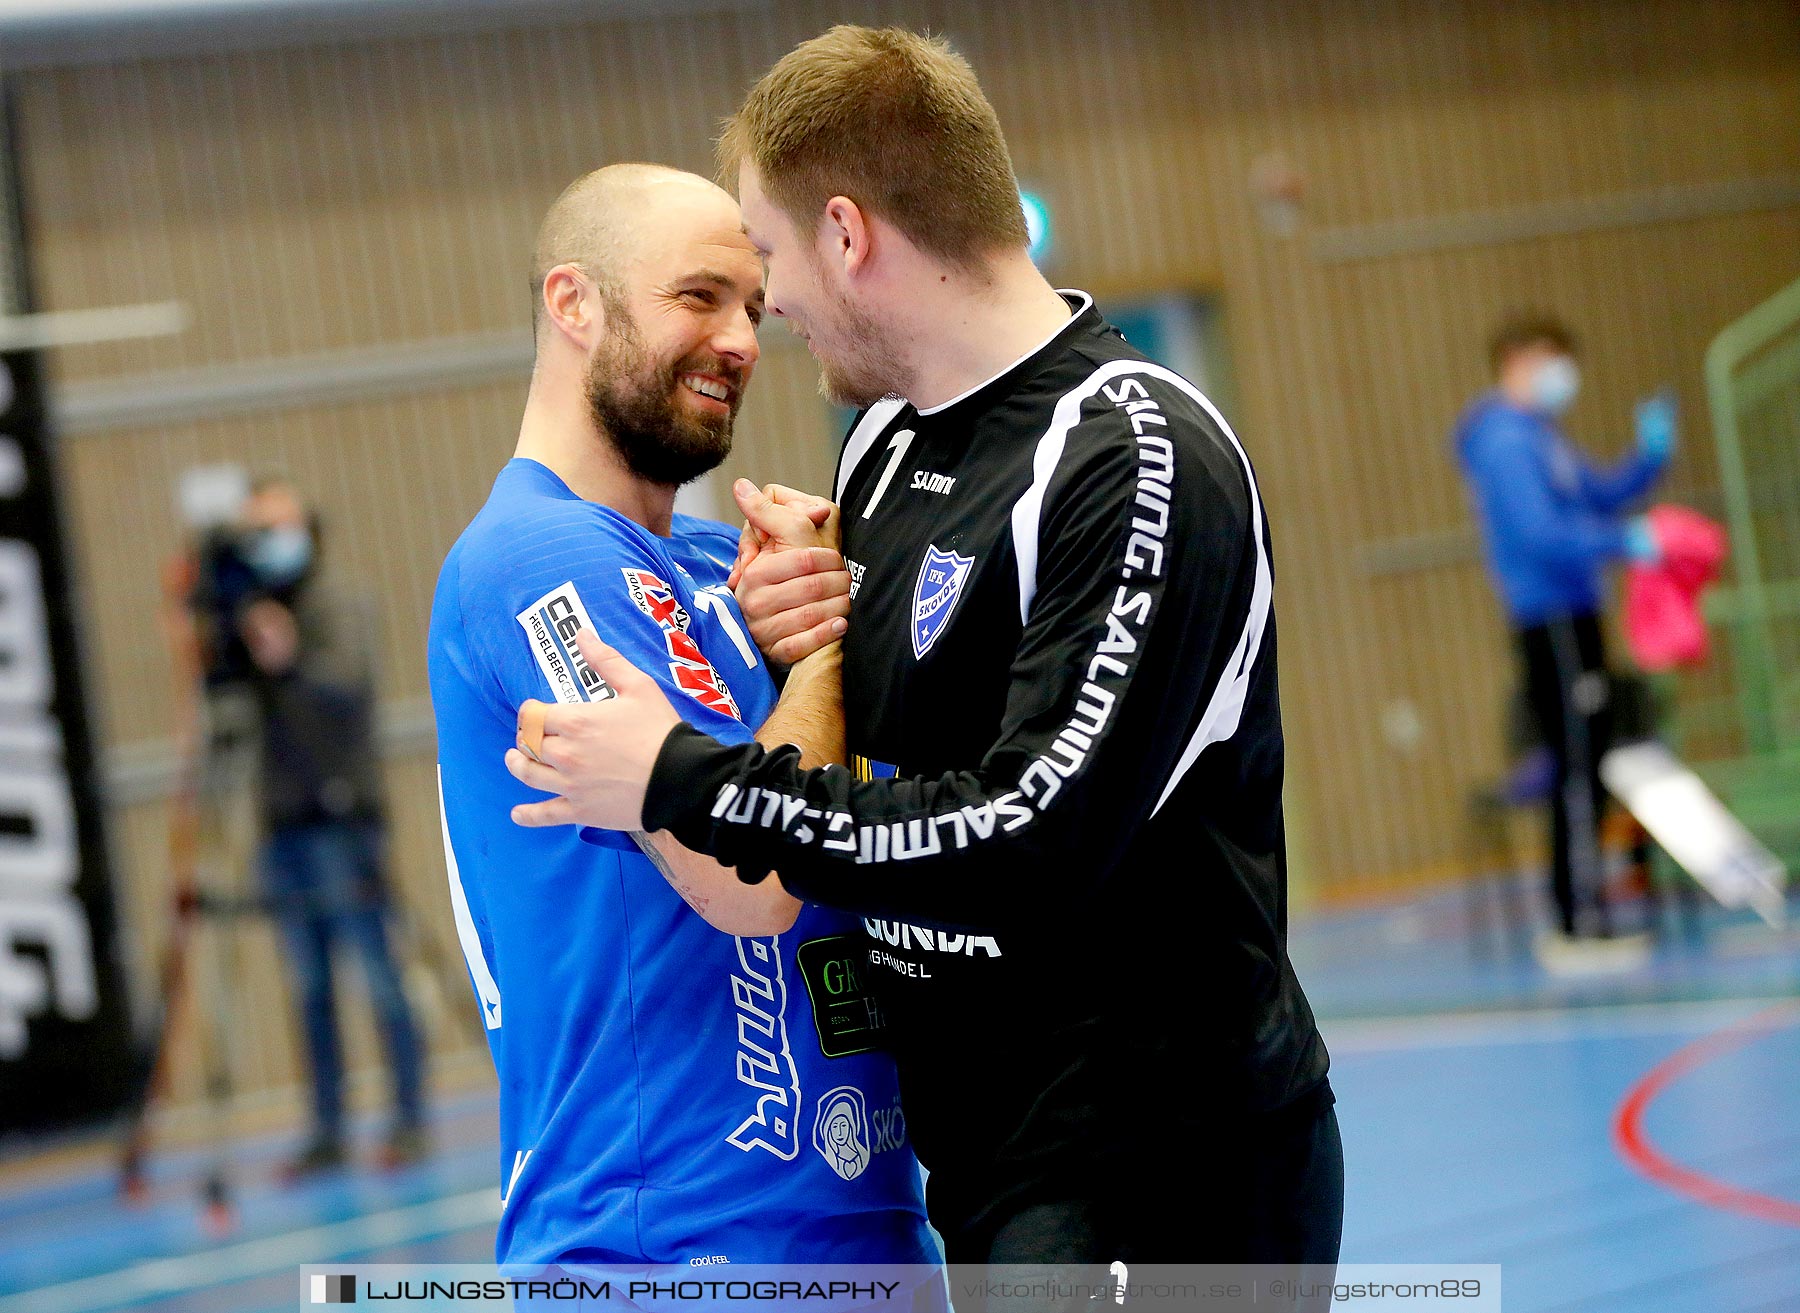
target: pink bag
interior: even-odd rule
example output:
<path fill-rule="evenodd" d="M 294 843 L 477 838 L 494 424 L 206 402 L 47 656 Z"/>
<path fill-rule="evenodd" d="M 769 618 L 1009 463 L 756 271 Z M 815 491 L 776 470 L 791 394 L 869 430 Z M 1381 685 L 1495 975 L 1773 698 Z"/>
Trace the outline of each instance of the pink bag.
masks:
<path fill-rule="evenodd" d="M 1640 669 L 1651 673 L 1703 663 L 1709 651 L 1709 638 L 1701 612 L 1701 593 L 1715 579 L 1728 552 L 1728 539 L 1723 527 L 1689 508 L 1674 505 L 1652 507 L 1647 517 L 1662 556 L 1656 565 L 1632 565 L 1625 571 L 1623 625 L 1627 646 Z"/>

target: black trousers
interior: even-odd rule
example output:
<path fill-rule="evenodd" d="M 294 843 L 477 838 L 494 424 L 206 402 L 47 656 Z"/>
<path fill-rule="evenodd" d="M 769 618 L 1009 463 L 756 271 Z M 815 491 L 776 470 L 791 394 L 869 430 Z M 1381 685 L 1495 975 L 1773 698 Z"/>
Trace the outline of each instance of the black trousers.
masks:
<path fill-rule="evenodd" d="M 1315 1278 L 1335 1267 L 1341 1245 L 1345 1181 L 1342 1143 L 1334 1106 L 1310 1107 L 1301 1115 L 1274 1113 L 1262 1125 L 1233 1127 L 1210 1160 L 1179 1152 L 1147 1173 L 1120 1173 L 1151 1184 L 1108 1196 L 1034 1203 L 1006 1220 L 982 1248 L 968 1237 L 950 1246 L 950 1262 L 998 1265 L 1056 1265 L 1070 1286 L 1103 1282 L 1115 1261 L 1126 1265 L 1189 1263 L 1312 1267 Z M 977 1304 L 991 1313 L 1054 1310 L 1062 1305 L 1040 1298 L 1022 1303 L 992 1298 Z M 1330 1293 L 1284 1304 L 1272 1301 L 1265 1287 L 1259 1309 L 1323 1310 L 1330 1305 Z M 1091 1310 L 1095 1305 L 1082 1296 L 1067 1307 Z"/>
<path fill-rule="evenodd" d="M 1551 893 L 1561 930 L 1568 935 L 1586 932 L 1608 935 L 1612 930 L 1603 894 L 1603 872 L 1600 833 L 1606 800 L 1598 765 L 1612 738 L 1612 716 L 1603 635 L 1598 617 L 1584 614 L 1523 629 L 1517 634 L 1530 704 L 1555 764 L 1551 801 Z"/>

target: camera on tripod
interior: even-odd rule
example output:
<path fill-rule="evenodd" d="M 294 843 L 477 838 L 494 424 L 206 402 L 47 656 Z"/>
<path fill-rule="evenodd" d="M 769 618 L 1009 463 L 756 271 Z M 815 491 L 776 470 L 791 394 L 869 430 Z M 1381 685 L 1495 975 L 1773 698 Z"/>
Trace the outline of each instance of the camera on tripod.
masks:
<path fill-rule="evenodd" d="M 272 594 L 255 565 L 253 534 L 233 526 L 218 526 L 204 533 L 197 550 L 195 586 L 189 602 L 198 622 L 202 670 L 209 689 L 249 681 L 257 674 L 255 664 L 241 634 L 241 619 L 251 604 Z"/>
<path fill-rule="evenodd" d="M 195 535 L 186 605 L 195 625 L 200 670 L 209 692 L 252 681 L 260 671 L 242 632 L 246 615 L 259 601 L 272 600 L 290 606 L 311 561 L 313 529 L 293 524 L 266 526 L 245 523 L 245 510 L 253 496 L 270 496 L 275 483 L 254 489 L 244 471 L 237 466 L 206 466 L 187 472 L 181 488 L 184 516 Z"/>

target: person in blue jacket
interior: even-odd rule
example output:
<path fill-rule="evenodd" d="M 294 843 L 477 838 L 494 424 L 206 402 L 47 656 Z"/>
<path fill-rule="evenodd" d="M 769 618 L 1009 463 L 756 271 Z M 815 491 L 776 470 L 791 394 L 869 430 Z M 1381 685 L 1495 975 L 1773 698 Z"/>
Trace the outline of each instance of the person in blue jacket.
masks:
<path fill-rule="evenodd" d="M 1562 430 L 1561 418 L 1576 396 L 1579 383 L 1575 337 L 1563 323 L 1546 315 L 1524 315 L 1503 322 L 1490 344 L 1495 386 L 1472 402 L 1456 423 L 1454 446 L 1482 527 L 1486 562 L 1515 634 L 1530 702 L 1555 764 L 1551 804 L 1551 889 L 1562 936 L 1610 935 L 1604 908 L 1599 830 L 1604 804 L 1598 768 L 1609 734 L 1609 690 L 1601 622 L 1605 569 L 1622 561 L 1653 563 L 1660 555 L 1647 519 L 1630 512 L 1662 475 L 1675 451 L 1675 405 L 1665 393 L 1637 405 L 1635 449 L 1612 467 L 1596 466 L 1577 449 Z"/>
<path fill-rule="evenodd" d="M 737 530 L 674 512 L 676 490 L 725 459 L 735 415 L 758 355 L 762 271 L 732 199 L 707 180 L 655 165 L 611 165 L 572 183 L 546 215 L 534 258 L 536 360 L 516 450 L 443 565 L 430 620 L 429 662 L 451 906 L 499 1077 L 502 1211 L 495 1248 L 502 1264 L 578 1267 L 795 1263 L 928 1264 L 937 1261 L 880 1015 L 861 982 L 862 930 L 850 917 L 794 901 L 772 880 L 756 887 L 662 835 L 518 827 L 509 809 L 537 797 L 505 771 L 522 701 L 581 702 L 611 695 L 573 640 L 583 626 L 634 656 L 696 725 L 729 741 L 813 742 L 780 721 L 772 679 L 725 582 L 737 548 Z M 795 552 L 797 566 L 828 572 L 847 599 L 848 577 L 825 537 Z"/>

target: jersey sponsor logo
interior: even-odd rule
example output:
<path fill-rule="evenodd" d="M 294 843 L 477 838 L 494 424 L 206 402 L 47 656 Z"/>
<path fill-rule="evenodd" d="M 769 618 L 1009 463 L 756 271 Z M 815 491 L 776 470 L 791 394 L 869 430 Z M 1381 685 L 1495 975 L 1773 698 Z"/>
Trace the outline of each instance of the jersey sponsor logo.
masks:
<path fill-rule="evenodd" d="M 593 671 L 574 643 L 575 634 L 582 628 L 594 629 L 572 580 L 553 589 L 516 616 L 557 701 L 567 703 L 604 700 L 615 696 L 614 691 Z"/>
<path fill-rule="evenodd" d="M 932 973 L 923 963 L 911 961 L 881 949 L 870 949 L 869 960 L 872 965 L 880 966 L 906 978 L 927 980 L 933 978 Z"/>
<path fill-rule="evenodd" d="M 916 659 L 922 659 L 946 629 L 957 601 L 974 565 L 974 558 L 939 551 L 935 546 L 929 546 L 916 583 L 913 601 L 912 645 Z"/>
<path fill-rule="evenodd" d="M 854 601 L 862 583 L 866 568 L 864 564 L 846 558 L 846 564 L 851 580 L 849 597 Z"/>
<path fill-rule="evenodd" d="M 854 1180 L 866 1170 L 871 1157 L 869 1121 L 865 1095 L 854 1086 L 840 1086 L 826 1092 L 819 1100 L 812 1143 L 830 1168 L 843 1180 Z"/>
<path fill-rule="evenodd" d="M 948 496 L 957 481 L 956 476 L 947 476 L 922 470 L 914 471 L 911 485 L 912 489 Z"/>
<path fill-rule="evenodd" d="M 868 935 L 891 946 L 937 953 L 956 954 L 973 957 L 978 953 L 990 958 L 1003 956 L 995 938 L 940 930 L 894 921 L 864 918 L 863 925 Z"/>
<path fill-rule="evenodd" d="M 754 1110 L 727 1138 L 727 1142 L 745 1152 L 760 1148 L 785 1161 L 792 1161 L 799 1152 L 798 1118 L 802 1104 L 801 1084 L 790 1047 L 786 1021 L 787 991 L 779 948 L 779 936 L 764 938 L 739 937 L 735 940 L 740 971 L 729 977 L 737 1015 L 736 1075 L 739 1082 L 760 1092 Z"/>
<path fill-rule="evenodd" d="M 633 605 L 656 623 L 662 632 L 670 658 L 669 669 L 676 685 L 704 706 L 735 719 L 742 719 L 739 708 L 728 686 L 689 633 L 691 618 L 668 584 L 649 571 L 627 567 L 622 570 Z"/>
<path fill-rule="evenodd" d="M 907 1145 L 906 1123 L 900 1093 L 896 1090 L 888 1107 L 871 1109 L 870 1116 L 873 1139 L 873 1152 L 879 1154 L 903 1148 Z"/>
<path fill-rule="evenodd" d="M 626 582 L 628 592 L 635 606 L 661 627 L 687 631 L 690 625 L 690 617 L 668 585 L 652 572 L 626 567 L 622 572 Z"/>
<path fill-rule="evenodd" d="M 862 971 L 860 942 L 853 933 L 814 939 L 800 946 L 794 958 L 811 1000 L 814 1027 L 823 1056 L 836 1059 L 885 1047 L 886 1018 Z"/>

